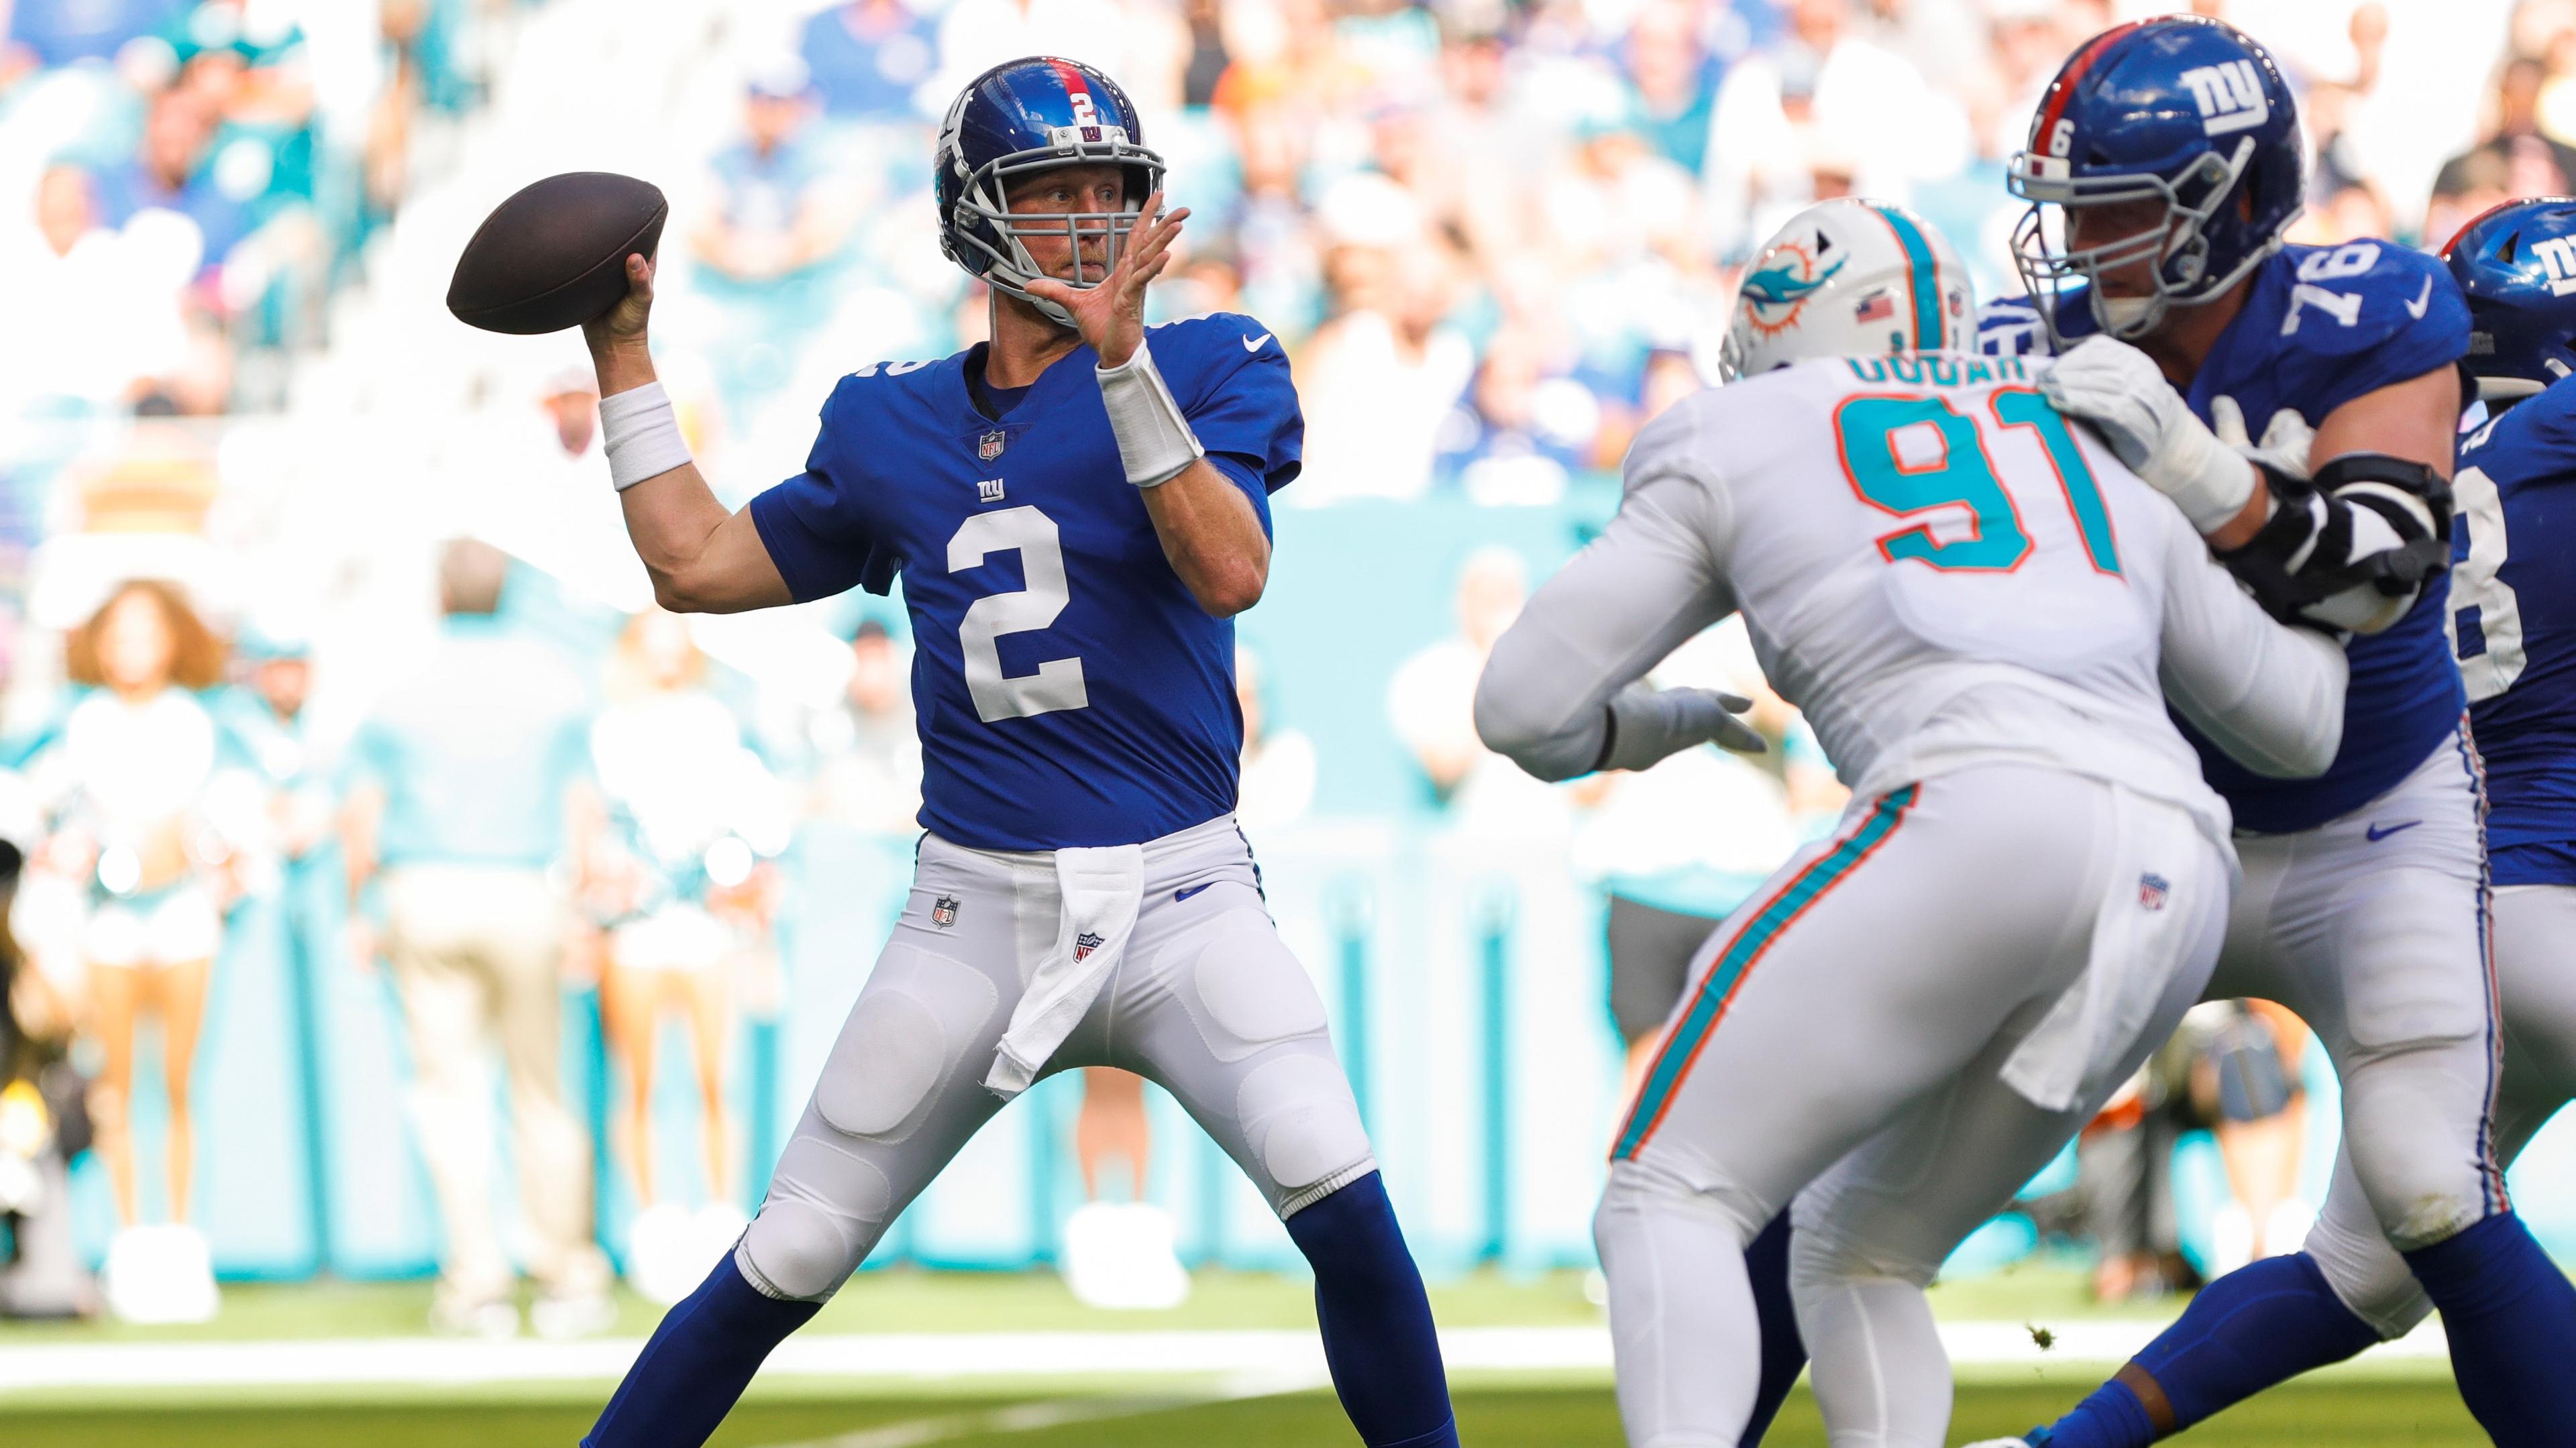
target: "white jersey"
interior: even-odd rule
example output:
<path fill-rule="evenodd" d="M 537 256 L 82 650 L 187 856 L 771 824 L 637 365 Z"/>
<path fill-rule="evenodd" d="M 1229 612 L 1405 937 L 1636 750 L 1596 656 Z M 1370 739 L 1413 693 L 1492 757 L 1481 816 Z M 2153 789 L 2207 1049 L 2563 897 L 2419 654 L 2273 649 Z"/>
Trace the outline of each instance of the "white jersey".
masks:
<path fill-rule="evenodd" d="M 1517 718 L 1515 754 L 1600 750 L 1605 700 L 1686 638 L 1740 607 L 1766 677 L 1807 715 L 1845 782 L 1864 797 L 1979 762 L 2040 763 L 2111 781 L 2187 808 L 2220 840 L 2229 816 L 2166 712 L 2166 699 L 2251 768 L 2289 776 L 2323 769 L 2337 747 L 2345 665 L 2330 640 L 2275 625 L 2235 586 L 2174 508 L 2051 408 L 2032 384 L 2044 363 L 1934 354 L 1811 361 L 1688 398 L 1641 432 L 1626 462 L 1626 501 L 1606 534 L 1539 593 L 1494 655 L 1485 686 L 1495 719 Z"/>

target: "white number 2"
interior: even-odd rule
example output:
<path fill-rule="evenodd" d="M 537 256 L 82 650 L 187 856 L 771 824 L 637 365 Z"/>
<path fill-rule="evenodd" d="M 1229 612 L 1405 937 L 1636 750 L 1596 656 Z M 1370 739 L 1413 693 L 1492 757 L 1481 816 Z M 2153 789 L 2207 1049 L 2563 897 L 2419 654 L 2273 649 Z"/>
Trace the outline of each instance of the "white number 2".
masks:
<path fill-rule="evenodd" d="M 2517 595 L 2498 575 L 2508 556 L 2508 542 L 2498 486 L 2479 468 L 2463 468 L 2453 482 L 2456 511 L 2454 526 L 2468 529 L 2469 552 L 2453 569 L 2450 625 L 2468 699 L 2473 703 L 2505 693 L 2526 669 L 2527 657 Z M 2460 617 L 2474 608 L 2484 650 L 2474 655 L 2462 652 L 2458 637 Z"/>
<path fill-rule="evenodd" d="M 1034 507 L 1022 506 L 971 516 L 948 543 L 947 568 L 952 574 L 980 567 L 991 552 L 1018 551 L 1026 583 L 1022 589 L 997 593 L 977 600 L 964 612 L 959 631 L 964 675 L 979 717 L 987 723 L 1088 706 L 1087 690 L 1080 657 L 1047 660 L 1032 674 L 1004 677 L 997 642 L 1000 636 L 1050 627 L 1071 600 L 1056 523 Z"/>

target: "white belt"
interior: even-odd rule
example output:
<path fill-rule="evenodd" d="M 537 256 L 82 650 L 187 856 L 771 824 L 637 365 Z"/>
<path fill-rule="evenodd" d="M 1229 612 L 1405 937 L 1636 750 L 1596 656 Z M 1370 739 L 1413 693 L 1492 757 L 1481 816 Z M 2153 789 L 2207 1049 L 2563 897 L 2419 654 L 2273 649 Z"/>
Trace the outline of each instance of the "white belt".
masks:
<path fill-rule="evenodd" d="M 1057 849 L 1052 855 L 1062 900 L 1056 940 L 1027 983 L 998 1046 L 985 1086 L 1006 1101 L 1026 1090 L 1089 1009 L 1109 975 L 1116 969 L 1135 930 L 1143 893 L 1144 849 L 1141 845 Z"/>

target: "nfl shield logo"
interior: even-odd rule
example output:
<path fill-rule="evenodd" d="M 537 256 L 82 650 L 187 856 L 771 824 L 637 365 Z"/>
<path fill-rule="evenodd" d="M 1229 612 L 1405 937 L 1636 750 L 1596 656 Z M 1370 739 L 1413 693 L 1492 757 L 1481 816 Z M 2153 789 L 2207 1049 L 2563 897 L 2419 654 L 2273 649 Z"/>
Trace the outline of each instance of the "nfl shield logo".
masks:
<path fill-rule="evenodd" d="M 930 912 L 931 921 L 940 929 L 948 929 L 956 923 L 960 902 L 956 896 L 943 894 L 937 898 Z"/>
<path fill-rule="evenodd" d="M 2141 875 L 2139 883 L 2139 899 L 2142 906 L 2149 911 L 2160 911 L 2163 907 L 2169 895 L 2169 882 L 2160 875 L 2150 872 Z"/>
<path fill-rule="evenodd" d="M 988 463 L 998 458 L 1004 450 L 1007 442 L 1006 434 L 998 429 L 982 435 L 978 444 L 977 453 L 979 460 Z"/>
<path fill-rule="evenodd" d="M 1103 937 L 1097 933 L 1083 932 L 1077 936 L 1073 957 L 1076 962 L 1083 960 L 1103 943 Z"/>

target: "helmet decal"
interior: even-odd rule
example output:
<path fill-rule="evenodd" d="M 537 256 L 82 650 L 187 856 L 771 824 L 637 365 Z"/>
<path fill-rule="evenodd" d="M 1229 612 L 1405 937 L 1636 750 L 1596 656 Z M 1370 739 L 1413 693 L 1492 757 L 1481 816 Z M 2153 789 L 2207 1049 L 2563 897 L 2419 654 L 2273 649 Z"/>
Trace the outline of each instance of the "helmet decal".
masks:
<path fill-rule="evenodd" d="M 1785 242 L 1763 259 L 1768 264 L 1746 276 L 1740 288 L 1747 321 L 1759 336 L 1775 337 L 1796 325 L 1809 297 L 1831 280 L 1841 269 L 1845 260 L 1838 258 L 1819 273 L 1817 254 L 1831 243 L 1819 235 L 1815 249 L 1796 241 Z"/>
<path fill-rule="evenodd" d="M 1870 208 L 1890 230 L 1906 258 L 1908 290 L 1913 311 L 1916 350 L 1937 350 L 1948 345 L 1939 285 L 1938 265 L 1920 227 L 1901 209 L 1873 204 Z"/>
<path fill-rule="evenodd" d="M 2182 70 L 2180 80 L 2190 91 L 2201 117 L 2206 135 L 2215 136 L 2263 126 L 2271 115 L 2262 82 L 2253 60 L 2247 59 Z"/>

